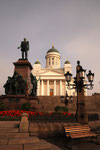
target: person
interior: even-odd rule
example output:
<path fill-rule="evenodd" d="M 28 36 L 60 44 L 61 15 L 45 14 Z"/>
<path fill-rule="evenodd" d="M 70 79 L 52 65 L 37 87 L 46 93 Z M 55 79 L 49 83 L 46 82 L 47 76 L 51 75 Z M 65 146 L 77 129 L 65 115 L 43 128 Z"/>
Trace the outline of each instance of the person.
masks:
<path fill-rule="evenodd" d="M 26 38 L 25 37 L 23 42 L 22 40 L 20 47 L 17 48 L 20 49 L 21 47 L 22 55 L 22 59 L 23 59 L 27 59 L 28 55 L 28 52 L 27 52 L 29 49 L 29 40 L 28 42 Z M 25 54 L 25 58 L 24 58 L 24 54 Z"/>

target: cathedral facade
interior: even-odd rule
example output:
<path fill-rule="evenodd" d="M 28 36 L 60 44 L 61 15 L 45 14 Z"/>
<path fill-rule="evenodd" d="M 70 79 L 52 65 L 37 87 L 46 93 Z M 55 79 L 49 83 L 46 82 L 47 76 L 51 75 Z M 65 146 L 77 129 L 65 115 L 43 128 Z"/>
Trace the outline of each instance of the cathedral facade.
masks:
<path fill-rule="evenodd" d="M 46 61 L 46 67 L 44 68 L 42 68 L 41 64 L 38 59 L 37 61 L 36 61 L 33 66 L 32 74 L 35 75 L 38 81 L 37 86 L 37 96 L 65 96 L 66 94 L 66 90 L 67 92 L 68 96 L 75 95 L 75 90 L 68 90 L 66 86 L 66 82 L 64 74 L 68 71 L 71 73 L 72 73 L 72 69 L 71 64 L 67 59 L 64 64 L 64 68 L 61 68 L 60 65 L 60 61 L 61 57 L 59 51 L 52 46 L 52 48 L 48 50 L 45 57 Z M 73 78 L 72 81 L 73 83 Z"/>

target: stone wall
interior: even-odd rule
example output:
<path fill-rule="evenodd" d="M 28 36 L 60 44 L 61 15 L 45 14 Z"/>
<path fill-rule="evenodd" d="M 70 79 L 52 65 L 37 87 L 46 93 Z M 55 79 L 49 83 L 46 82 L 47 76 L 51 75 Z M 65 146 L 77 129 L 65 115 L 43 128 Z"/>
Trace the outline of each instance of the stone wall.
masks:
<path fill-rule="evenodd" d="M 6 110 L 20 110 L 22 105 L 23 104 L 27 102 L 29 102 L 31 105 L 32 110 L 34 111 L 35 110 L 39 111 L 39 108 L 38 101 L 37 97 L 27 97 L 23 95 L 9 95 L 7 96 L 0 96 L 0 102 L 3 102 L 6 106 Z"/>
<path fill-rule="evenodd" d="M 89 113 L 96 113 L 100 114 L 100 95 L 95 95 L 91 96 L 86 96 L 85 99 L 87 111 Z M 69 103 L 68 106 L 69 112 L 75 112 L 76 110 L 76 102 L 77 100 L 75 96 L 73 102 L 74 103 Z"/>
<path fill-rule="evenodd" d="M 60 136 L 64 136 L 65 132 L 64 131 L 64 126 L 70 125 L 68 124 L 73 125 L 78 125 L 78 123 L 72 123 L 74 124 L 69 123 L 69 124 L 67 123 L 37 123 L 39 124 L 34 123 L 30 123 L 29 128 L 29 132 L 30 136 L 37 136 L 41 138 L 52 137 Z"/>
<path fill-rule="evenodd" d="M 52 97 L 46 96 L 39 96 L 38 98 L 41 110 L 43 109 L 47 111 L 54 111 L 55 106 L 63 106 L 68 107 L 68 111 L 72 113 L 75 113 L 76 111 L 76 105 L 77 99 L 78 98 L 74 97 L 73 102 L 68 103 L 68 105 L 65 105 L 64 102 L 62 102 L 61 98 L 58 96 L 59 97 L 55 96 L 50 96 Z M 88 113 L 99 113 L 100 115 L 100 95 L 95 95 L 91 96 L 86 96 L 85 98 L 86 106 Z"/>
<path fill-rule="evenodd" d="M 65 104 L 61 102 L 61 100 L 59 96 L 38 96 L 38 98 L 40 106 L 40 110 L 43 111 L 50 111 L 48 112 L 53 111 L 55 110 L 53 109 L 57 106 L 65 106 Z"/>
<path fill-rule="evenodd" d="M 20 109 L 22 104 L 26 102 L 29 102 L 31 105 L 34 111 L 34 107 L 36 107 L 38 111 L 43 111 L 50 112 L 55 110 L 53 109 L 57 106 L 65 106 L 64 102 L 62 102 L 62 99 L 58 96 L 44 96 L 32 97 L 28 97 L 20 95 L 15 96 L 13 95 L 11 96 L 0 96 L 0 101 L 4 102 L 6 105 L 8 110 L 15 109 Z M 85 97 L 86 105 L 86 106 L 88 113 L 98 113 L 100 116 L 100 95 L 94 95 L 92 96 L 87 96 Z M 76 97 L 74 97 L 74 99 L 72 103 L 67 103 L 69 104 L 65 107 L 68 107 L 68 111 L 72 113 L 75 113 L 76 111 Z M 19 98 L 19 102 L 12 101 L 13 99 L 16 100 L 16 99 L 18 100 Z"/>
<path fill-rule="evenodd" d="M 65 135 L 64 126 L 72 126 L 81 125 L 78 123 L 43 123 L 45 124 L 41 123 L 37 123 L 39 124 L 33 123 L 31 122 L 29 126 L 29 132 L 30 136 L 37 136 L 41 138 L 54 137 L 59 136 L 63 136 Z M 94 130 L 99 128 L 100 130 L 100 120 L 96 121 L 89 122 L 89 125 L 91 129 L 95 129 Z"/>

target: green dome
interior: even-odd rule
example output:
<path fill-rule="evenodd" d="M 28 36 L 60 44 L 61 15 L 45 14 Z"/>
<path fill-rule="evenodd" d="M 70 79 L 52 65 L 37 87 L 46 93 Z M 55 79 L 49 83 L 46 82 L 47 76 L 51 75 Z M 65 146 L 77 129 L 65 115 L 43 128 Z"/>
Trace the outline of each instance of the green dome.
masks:
<path fill-rule="evenodd" d="M 35 63 L 36 64 L 41 64 L 38 59 Z"/>
<path fill-rule="evenodd" d="M 54 52 L 59 53 L 59 51 L 58 50 L 54 48 L 54 46 L 52 46 L 52 48 L 47 51 L 47 53 Z"/>
<path fill-rule="evenodd" d="M 66 59 L 65 64 L 69 64 L 71 63 L 67 60 Z"/>

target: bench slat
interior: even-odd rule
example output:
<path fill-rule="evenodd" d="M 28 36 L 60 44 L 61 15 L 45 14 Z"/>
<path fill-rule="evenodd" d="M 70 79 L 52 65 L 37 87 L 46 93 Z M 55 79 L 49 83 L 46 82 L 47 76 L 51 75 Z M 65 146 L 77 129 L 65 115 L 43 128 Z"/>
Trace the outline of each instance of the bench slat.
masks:
<path fill-rule="evenodd" d="M 86 137 L 92 137 L 92 136 L 96 137 L 98 135 L 96 134 L 90 134 L 86 133 L 84 134 L 71 134 L 72 139 L 73 138 Z M 66 136 L 68 136 L 67 133 Z"/>
<path fill-rule="evenodd" d="M 71 133 L 71 135 L 84 135 L 88 134 L 89 135 L 98 135 L 93 133 L 87 132 L 84 133 L 76 133 L 78 134 L 74 133 Z"/>
<path fill-rule="evenodd" d="M 65 132 L 72 132 L 70 133 L 75 132 L 77 133 L 78 132 L 90 132 L 90 130 L 65 130 Z"/>
<path fill-rule="evenodd" d="M 65 129 L 66 132 L 71 131 L 78 131 L 76 132 L 80 131 L 78 132 L 83 131 L 90 131 L 90 129 Z"/>
<path fill-rule="evenodd" d="M 82 129 L 90 130 L 90 128 L 65 128 L 65 130 L 84 130 Z"/>
<path fill-rule="evenodd" d="M 96 137 L 98 135 L 94 135 L 84 134 L 86 135 L 82 134 L 84 135 L 73 135 L 70 137 L 75 138 L 88 137 Z"/>
<path fill-rule="evenodd" d="M 77 132 L 79 133 L 74 132 L 70 133 L 72 132 L 66 132 L 66 135 L 71 134 L 71 135 L 74 134 L 74 135 L 77 134 L 75 135 L 79 134 L 81 135 L 84 134 L 88 134 L 86 133 L 90 134 L 90 132 Z"/>
<path fill-rule="evenodd" d="M 88 127 L 65 127 L 65 129 L 84 129 L 82 128 L 91 129 Z"/>
<path fill-rule="evenodd" d="M 91 128 L 87 125 L 82 125 L 84 126 L 81 125 L 79 126 L 66 126 L 63 128 L 84 128 L 86 127 Z"/>

